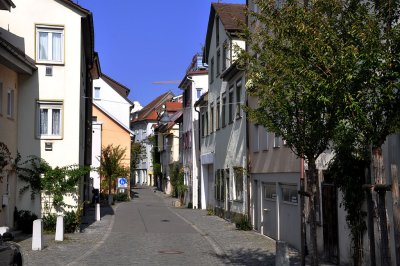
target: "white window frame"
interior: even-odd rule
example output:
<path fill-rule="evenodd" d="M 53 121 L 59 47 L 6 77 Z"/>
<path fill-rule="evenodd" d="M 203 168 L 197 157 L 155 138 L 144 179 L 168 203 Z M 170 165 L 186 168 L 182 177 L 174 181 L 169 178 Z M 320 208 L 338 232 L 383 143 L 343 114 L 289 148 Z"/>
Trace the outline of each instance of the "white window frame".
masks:
<path fill-rule="evenodd" d="M 14 117 L 14 113 L 15 107 L 14 109 L 15 97 L 15 91 L 13 89 L 9 89 L 7 93 L 7 116 L 8 118 L 12 118 Z"/>
<path fill-rule="evenodd" d="M 55 64 L 64 64 L 64 46 L 65 48 L 64 40 L 65 36 L 64 35 L 64 27 L 62 26 L 54 26 L 40 25 L 36 25 L 36 62 L 38 63 Z M 48 58 L 46 59 L 40 59 L 39 56 L 39 36 L 40 32 L 44 32 L 49 33 L 48 42 Z M 61 59 L 62 60 L 58 61 L 53 60 L 52 55 L 53 57 L 52 47 L 53 49 L 52 42 L 53 41 L 52 34 L 54 33 L 60 33 L 61 35 Z"/>
<path fill-rule="evenodd" d="M 279 148 L 281 145 L 281 138 L 279 134 L 275 133 L 274 134 L 274 148 Z"/>
<path fill-rule="evenodd" d="M 63 103 L 62 101 L 37 101 L 37 110 L 36 114 L 37 118 L 37 124 L 36 122 L 37 128 L 37 138 L 42 139 L 62 139 L 63 135 L 63 127 L 64 129 L 63 122 L 64 118 Z M 48 111 L 48 117 L 47 134 L 41 134 L 40 121 L 40 109 L 57 110 L 55 109 L 60 110 L 60 115 L 59 134 L 55 134 L 51 132 L 53 127 L 52 126 L 53 120 L 52 118 L 53 112 Z"/>
<path fill-rule="evenodd" d="M 101 98 L 101 88 L 99 87 L 94 87 L 94 93 L 93 97 L 96 101 L 97 100 Z"/>

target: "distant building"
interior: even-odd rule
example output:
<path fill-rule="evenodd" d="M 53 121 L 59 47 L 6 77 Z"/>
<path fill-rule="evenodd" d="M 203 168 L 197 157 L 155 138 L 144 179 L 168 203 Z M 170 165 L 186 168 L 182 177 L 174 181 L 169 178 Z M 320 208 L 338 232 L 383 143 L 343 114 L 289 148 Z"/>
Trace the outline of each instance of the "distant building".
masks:
<path fill-rule="evenodd" d="M 178 167 L 180 172 L 182 169 L 182 157 L 181 142 L 182 136 L 181 132 L 182 116 L 182 98 L 178 96 L 166 102 L 158 110 L 158 124 L 156 131 L 158 150 L 160 153 L 160 158 L 162 177 L 160 186 L 163 192 L 171 195 L 173 187 L 171 183 L 171 171 L 173 167 Z"/>
<path fill-rule="evenodd" d="M 182 160 L 185 183 L 188 187 L 188 191 L 185 196 L 185 203 L 192 203 L 193 208 L 199 208 L 201 205 L 199 191 L 204 192 L 204 188 L 200 188 L 200 169 L 199 165 L 200 159 L 199 148 L 199 110 L 195 108 L 194 104 L 201 96 L 208 91 L 208 68 L 206 64 L 202 62 L 203 58 L 201 54 L 195 54 L 179 86 L 179 88 L 183 90 L 183 111 L 182 134 Z"/>
<path fill-rule="evenodd" d="M 154 176 L 153 169 L 152 153 L 153 145 L 150 138 L 154 136 L 154 129 L 158 123 L 158 116 L 157 111 L 164 104 L 175 96 L 171 91 L 169 91 L 159 96 L 143 108 L 131 113 L 130 129 L 134 133 L 133 142 L 140 143 L 143 145 L 144 149 L 143 153 L 140 157 L 138 164 L 135 169 L 131 169 L 131 186 L 138 184 L 146 184 L 151 186 L 155 185 L 156 181 Z"/>
<path fill-rule="evenodd" d="M 236 46 L 245 49 L 245 43 L 240 37 L 246 21 L 245 5 L 239 4 L 211 3 L 211 6 L 203 57 L 209 68 L 208 76 L 209 87 L 207 95 L 199 101 L 201 137 L 201 152 L 200 156 L 201 166 L 201 188 L 203 188 L 201 195 L 201 208 L 213 208 L 217 214 L 230 220 L 235 215 L 248 215 L 249 197 L 247 173 L 246 115 L 241 106 L 245 103 L 245 74 L 236 67 L 235 60 L 237 56 Z"/>

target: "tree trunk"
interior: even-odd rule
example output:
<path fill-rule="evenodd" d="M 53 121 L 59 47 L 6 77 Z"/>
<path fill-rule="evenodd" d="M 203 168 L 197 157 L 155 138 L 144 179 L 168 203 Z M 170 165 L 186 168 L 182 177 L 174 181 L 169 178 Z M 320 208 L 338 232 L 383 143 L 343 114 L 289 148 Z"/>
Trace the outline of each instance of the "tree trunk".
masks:
<path fill-rule="evenodd" d="M 306 265 L 307 245 L 306 236 L 306 228 L 305 209 L 305 193 L 304 178 L 303 176 L 300 180 L 300 205 L 301 211 L 300 209 L 301 233 L 301 265 L 304 266 Z"/>
<path fill-rule="evenodd" d="M 386 189 L 379 189 L 378 190 L 376 186 L 375 189 L 378 193 L 377 201 L 378 217 L 380 227 L 381 237 L 381 266 L 391 266 L 391 261 L 389 248 L 389 244 L 387 223 L 387 219 L 385 201 Z M 376 185 L 384 185 L 384 169 L 382 152 L 382 148 L 380 147 L 372 147 L 373 172 L 374 178 Z"/>
<path fill-rule="evenodd" d="M 311 266 L 315 266 L 319 265 L 318 260 L 317 237 L 316 211 L 317 189 L 317 185 L 316 166 L 315 159 L 308 159 L 308 171 L 307 176 L 308 190 L 310 194 L 309 201 L 309 211 L 310 233 L 310 246 Z"/>
<path fill-rule="evenodd" d="M 392 182 L 392 190 L 393 206 L 393 210 L 394 232 L 396 261 L 396 265 L 400 265 L 400 196 L 399 187 L 398 176 L 397 165 L 392 164 L 391 166 Z"/>
<path fill-rule="evenodd" d="M 373 210 L 373 202 L 371 188 L 372 188 L 371 183 L 371 179 L 369 174 L 370 172 L 368 168 L 366 168 L 365 171 L 365 182 L 366 186 L 365 188 L 367 207 L 367 220 L 368 236 L 370 247 L 370 260 L 371 266 L 376 266 L 375 244 L 374 226 L 373 215 L 374 217 Z"/>

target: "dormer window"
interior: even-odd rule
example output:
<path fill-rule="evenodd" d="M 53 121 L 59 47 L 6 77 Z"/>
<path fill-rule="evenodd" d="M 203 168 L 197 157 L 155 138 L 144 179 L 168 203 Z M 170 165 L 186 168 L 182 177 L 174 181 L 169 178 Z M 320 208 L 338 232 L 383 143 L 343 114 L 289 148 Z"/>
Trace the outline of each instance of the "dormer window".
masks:
<path fill-rule="evenodd" d="M 46 26 L 36 26 L 36 62 L 41 63 L 64 64 L 64 27 Z"/>

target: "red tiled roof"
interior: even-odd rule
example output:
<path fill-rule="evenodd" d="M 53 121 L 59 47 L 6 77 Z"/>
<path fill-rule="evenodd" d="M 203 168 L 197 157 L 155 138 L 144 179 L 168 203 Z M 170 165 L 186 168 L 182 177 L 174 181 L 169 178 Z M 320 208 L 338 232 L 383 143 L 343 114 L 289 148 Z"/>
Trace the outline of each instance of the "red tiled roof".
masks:
<path fill-rule="evenodd" d="M 137 112 L 138 116 L 137 118 L 134 117 L 131 122 L 132 123 L 133 123 L 146 120 L 157 120 L 157 114 L 156 110 L 163 104 L 167 101 L 174 97 L 174 94 L 170 91 L 167 92 L 159 96 L 139 111 Z"/>
<path fill-rule="evenodd" d="M 172 111 L 177 111 L 182 109 L 183 105 L 183 103 L 181 102 L 166 102 L 166 110 L 167 112 Z"/>

